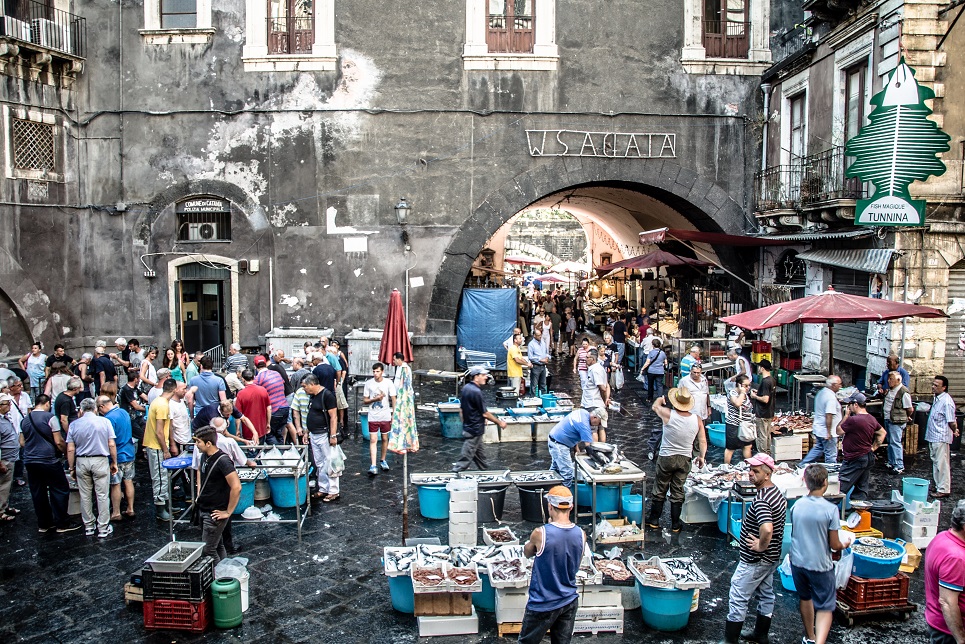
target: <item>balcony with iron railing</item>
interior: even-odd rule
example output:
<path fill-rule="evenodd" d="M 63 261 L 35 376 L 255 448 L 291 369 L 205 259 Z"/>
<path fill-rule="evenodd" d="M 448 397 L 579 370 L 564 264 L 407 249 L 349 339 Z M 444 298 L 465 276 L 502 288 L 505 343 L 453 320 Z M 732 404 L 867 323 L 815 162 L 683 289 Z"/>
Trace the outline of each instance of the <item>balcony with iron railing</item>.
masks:
<path fill-rule="evenodd" d="M 704 20 L 703 25 L 703 42 L 707 58 L 734 58 L 739 59 L 748 57 L 750 41 L 751 22 L 742 22 L 711 20 Z"/>
<path fill-rule="evenodd" d="M 783 210 L 796 210 L 799 205 L 802 168 L 800 164 L 772 166 L 756 173 L 754 178 L 755 212 L 765 212 Z"/>
<path fill-rule="evenodd" d="M 867 197 L 867 184 L 863 184 L 859 179 L 845 176 L 846 168 L 851 162 L 851 157 L 845 156 L 844 146 L 834 146 L 829 150 L 811 155 L 802 159 L 802 174 L 800 188 L 801 205 L 805 208 L 813 205 L 842 200 L 851 201 Z"/>
<path fill-rule="evenodd" d="M 772 59 L 775 67 L 776 66 L 809 48 L 812 44 L 812 33 L 810 28 L 799 25 L 793 29 L 783 34 L 772 39 Z"/>
<path fill-rule="evenodd" d="M 47 3 L 36 0 L 5 0 L 0 18 L 0 42 L 8 42 L 16 46 L 19 54 L 20 50 L 33 51 L 73 61 L 81 60 L 86 57 L 86 19 L 69 12 L 51 8 Z"/>

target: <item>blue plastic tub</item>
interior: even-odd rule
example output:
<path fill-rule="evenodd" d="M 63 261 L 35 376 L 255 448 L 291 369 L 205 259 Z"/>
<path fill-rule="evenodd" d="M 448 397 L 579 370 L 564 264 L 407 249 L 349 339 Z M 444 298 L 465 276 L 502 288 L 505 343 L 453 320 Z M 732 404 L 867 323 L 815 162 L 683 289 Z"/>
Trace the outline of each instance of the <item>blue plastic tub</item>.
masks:
<path fill-rule="evenodd" d="M 742 520 L 743 510 L 743 504 L 739 503 L 735 503 L 731 505 L 730 501 L 725 499 L 720 505 L 718 509 L 718 527 L 721 533 L 728 534 L 728 530 L 736 526 L 737 528 L 737 534 L 739 534 L 740 524 Z"/>
<path fill-rule="evenodd" d="M 482 588 L 481 592 L 476 592 L 472 594 L 472 604 L 480 611 L 494 613 L 495 609 L 496 596 L 495 591 L 489 580 L 488 574 L 481 574 Z"/>
<path fill-rule="evenodd" d="M 393 609 L 399 612 L 410 614 L 414 613 L 414 596 L 411 576 L 401 576 L 388 577 L 388 582 L 391 600 Z"/>
<path fill-rule="evenodd" d="M 238 503 L 233 513 L 235 515 L 241 515 L 247 508 L 251 507 L 254 503 L 256 480 L 246 480 L 241 482 L 241 491 Z"/>
<path fill-rule="evenodd" d="M 620 494 L 629 495 L 632 485 L 630 484 L 624 484 L 621 489 L 617 484 L 607 484 L 603 485 L 597 484 L 597 512 L 616 512 L 619 508 Z M 581 507 L 590 508 L 592 500 L 592 486 L 584 483 L 577 483 L 577 505 Z"/>
<path fill-rule="evenodd" d="M 439 411 L 439 415 L 443 438 L 447 438 L 462 439 L 463 424 L 462 420 L 458 411 Z"/>
<path fill-rule="evenodd" d="M 369 428 L 368 413 L 360 413 L 360 419 L 361 433 L 364 440 L 369 440 L 370 436 Z"/>
<path fill-rule="evenodd" d="M 689 619 L 694 593 L 693 589 L 687 590 L 669 589 L 644 586 L 638 581 L 636 585 L 640 596 L 642 617 L 645 624 L 653 629 L 667 632 L 681 630 L 687 626 Z"/>
<path fill-rule="evenodd" d="M 541 394 L 540 397 L 542 401 L 542 407 L 555 407 L 557 404 L 557 397 L 553 394 Z"/>
<path fill-rule="evenodd" d="M 713 423 L 706 425 L 708 433 L 708 439 L 711 444 L 720 448 L 724 448 L 726 444 L 726 435 L 725 424 L 721 423 Z"/>
<path fill-rule="evenodd" d="M 305 503 L 307 496 L 307 476 L 301 475 L 298 480 L 297 501 L 295 491 L 295 478 L 292 476 L 269 476 L 268 479 L 271 495 L 272 505 L 281 508 L 292 508 Z"/>
<path fill-rule="evenodd" d="M 426 518 L 433 519 L 449 519 L 449 503 L 450 495 L 445 486 L 429 486 L 423 485 L 418 487 L 418 495 L 421 515 Z"/>
<path fill-rule="evenodd" d="M 852 575 L 867 579 L 886 579 L 894 576 L 898 573 L 901 562 L 906 552 L 904 546 L 892 540 L 883 539 L 883 545 L 895 551 L 895 556 L 888 559 L 878 559 L 865 556 L 853 551 L 854 563 Z"/>
<path fill-rule="evenodd" d="M 788 522 L 785 525 L 783 534 L 781 554 L 782 561 L 785 555 L 789 554 L 791 542 L 792 534 L 792 523 Z"/>
<path fill-rule="evenodd" d="M 919 501 L 923 503 L 928 503 L 928 495 L 929 481 L 921 478 L 906 477 L 902 479 L 902 496 L 905 503 L 909 503 L 913 501 Z"/>
<path fill-rule="evenodd" d="M 629 494 L 622 497 L 623 516 L 630 521 L 636 522 L 638 526 L 643 526 L 643 496 L 636 494 Z"/>
<path fill-rule="evenodd" d="M 793 576 L 785 574 L 783 570 L 779 568 L 779 572 L 782 585 L 787 591 L 794 592 L 796 593 L 796 588 L 793 581 Z"/>

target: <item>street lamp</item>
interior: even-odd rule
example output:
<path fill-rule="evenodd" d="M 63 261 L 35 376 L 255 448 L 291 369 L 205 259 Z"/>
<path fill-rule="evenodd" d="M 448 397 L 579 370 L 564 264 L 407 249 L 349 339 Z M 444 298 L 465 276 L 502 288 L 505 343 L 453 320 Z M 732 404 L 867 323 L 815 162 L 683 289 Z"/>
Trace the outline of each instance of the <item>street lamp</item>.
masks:
<path fill-rule="evenodd" d="M 408 218 L 412 207 L 407 202 L 407 198 L 401 197 L 399 203 L 394 208 L 398 223 L 404 227 L 408 222 Z"/>

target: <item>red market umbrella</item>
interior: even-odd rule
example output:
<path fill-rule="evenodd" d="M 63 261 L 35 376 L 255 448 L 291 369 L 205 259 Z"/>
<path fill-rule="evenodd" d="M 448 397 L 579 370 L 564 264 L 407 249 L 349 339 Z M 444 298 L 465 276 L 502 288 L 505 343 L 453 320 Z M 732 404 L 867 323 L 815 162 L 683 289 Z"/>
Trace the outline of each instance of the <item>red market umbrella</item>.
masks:
<path fill-rule="evenodd" d="M 643 269 L 670 266 L 681 266 L 688 265 L 698 267 L 705 267 L 711 264 L 698 260 L 679 256 L 669 252 L 658 249 L 647 254 L 630 258 L 606 265 L 593 267 L 599 277 L 603 276 L 614 270 L 627 269 Z"/>
<path fill-rule="evenodd" d="M 908 317 L 933 318 L 948 317 L 945 313 L 935 308 L 837 292 L 830 286 L 826 291 L 819 294 L 797 299 L 734 315 L 721 318 L 721 322 L 750 330 L 759 330 L 799 322 L 805 323 L 828 324 L 829 332 L 829 363 L 833 368 L 833 326 L 835 322 L 845 323 L 856 322 L 877 322 Z"/>
<path fill-rule="evenodd" d="M 383 331 L 379 352 L 379 361 L 386 365 L 391 365 L 395 352 L 402 352 L 406 364 L 413 361 L 412 346 L 408 336 L 407 327 L 401 294 L 398 289 L 393 289 L 390 298 L 387 316 Z"/>

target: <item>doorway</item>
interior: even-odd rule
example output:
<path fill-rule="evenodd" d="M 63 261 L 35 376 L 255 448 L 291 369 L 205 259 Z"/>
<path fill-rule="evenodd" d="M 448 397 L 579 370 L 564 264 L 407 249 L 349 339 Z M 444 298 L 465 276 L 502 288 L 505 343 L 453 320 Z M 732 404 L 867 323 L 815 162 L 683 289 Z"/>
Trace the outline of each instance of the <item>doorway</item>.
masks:
<path fill-rule="evenodd" d="M 228 295 L 230 272 L 227 268 L 211 264 L 189 263 L 178 267 L 178 277 L 176 293 L 178 331 L 187 352 L 204 351 L 227 344 L 230 337 L 230 299 Z"/>

